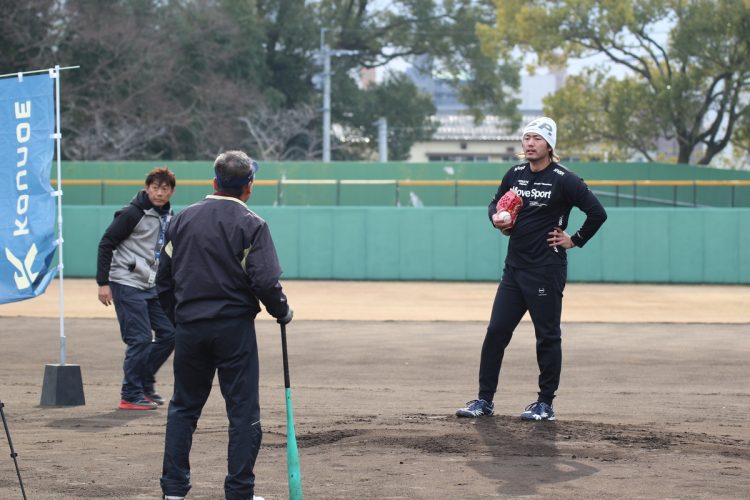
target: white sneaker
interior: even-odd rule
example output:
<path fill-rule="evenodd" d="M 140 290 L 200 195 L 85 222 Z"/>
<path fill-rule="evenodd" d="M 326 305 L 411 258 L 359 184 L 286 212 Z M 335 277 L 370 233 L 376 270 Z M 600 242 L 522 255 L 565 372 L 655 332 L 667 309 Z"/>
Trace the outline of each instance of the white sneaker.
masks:
<path fill-rule="evenodd" d="M 264 497 L 255 496 L 254 494 L 253 499 L 254 500 L 265 500 Z"/>

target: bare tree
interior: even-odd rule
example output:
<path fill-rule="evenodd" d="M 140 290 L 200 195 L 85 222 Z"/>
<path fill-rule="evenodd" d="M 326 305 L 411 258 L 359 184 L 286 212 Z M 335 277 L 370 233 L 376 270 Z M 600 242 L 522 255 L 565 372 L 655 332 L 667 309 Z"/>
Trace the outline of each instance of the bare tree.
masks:
<path fill-rule="evenodd" d="M 348 68 L 380 65 L 393 56 L 383 47 L 408 47 L 412 42 L 421 45 L 412 53 L 421 53 L 433 45 L 420 32 L 427 21 L 442 18 L 429 12 L 430 0 L 416 0 L 416 5 L 404 4 L 408 11 L 404 20 L 390 11 L 371 25 L 370 0 L 358 1 L 355 16 L 346 4 L 238 0 L 0 0 L 0 73 L 78 64 L 79 70 L 66 72 L 61 82 L 63 157 L 70 160 L 139 159 L 193 159 L 213 157 L 220 149 L 244 147 L 256 151 L 258 157 L 305 160 L 321 157 L 320 123 L 316 111 L 320 97 L 311 79 L 320 70 L 313 56 L 319 47 L 319 25 L 335 25 L 342 14 L 346 32 L 332 29 L 326 41 L 334 48 L 356 48 L 358 56 L 346 61 L 338 57 L 342 85 L 334 81 L 333 119 L 347 127 L 365 130 L 352 117 L 368 124 L 375 120 Z M 347 145 L 333 146 L 345 157 L 370 154 L 369 149 L 347 151 Z M 418 114 L 401 100 L 396 107 L 406 116 Z M 379 98 L 393 101 L 389 92 Z M 389 114 L 389 121 L 397 125 L 399 121 Z M 403 33 L 406 25 L 411 35 Z"/>
<path fill-rule="evenodd" d="M 55 27 L 58 23 L 60 12 L 57 0 L 27 0 L 23 1 L 0 1 L 0 73 L 8 73 L 41 69 L 42 60 L 51 56 L 56 48 L 54 42 Z"/>
<path fill-rule="evenodd" d="M 79 159 L 118 160 L 125 158 L 158 158 L 159 154 L 149 153 L 146 147 L 155 137 L 159 137 L 165 134 L 166 126 L 157 124 L 144 124 L 136 117 L 117 117 L 114 124 L 108 111 L 96 109 L 88 116 L 91 121 L 87 123 L 85 128 L 77 128 L 75 123 L 69 126 L 69 130 L 72 134 L 72 139 L 62 143 L 65 147 L 66 157 Z M 126 123 L 126 119 L 135 119 Z"/>
<path fill-rule="evenodd" d="M 244 124 L 250 136 L 249 143 L 251 147 L 257 151 L 256 155 L 261 159 L 268 160 L 285 160 L 294 159 L 311 160 L 320 154 L 321 141 L 316 129 L 311 126 L 319 115 L 311 105 L 303 104 L 291 109 L 273 110 L 264 104 L 254 108 L 251 112 L 237 119 Z"/>
<path fill-rule="evenodd" d="M 107 4 L 80 2 L 76 9 L 66 12 L 65 31 L 60 48 L 60 56 L 80 65 L 81 69 L 67 75 L 61 90 L 66 96 L 63 124 L 65 139 L 62 144 L 66 158 L 79 159 L 151 158 L 161 156 L 159 148 L 154 146 L 172 127 L 185 122 L 187 111 L 169 90 L 181 75 L 181 69 L 175 60 L 166 34 L 157 29 L 158 20 L 144 15 L 137 15 L 120 4 Z"/>

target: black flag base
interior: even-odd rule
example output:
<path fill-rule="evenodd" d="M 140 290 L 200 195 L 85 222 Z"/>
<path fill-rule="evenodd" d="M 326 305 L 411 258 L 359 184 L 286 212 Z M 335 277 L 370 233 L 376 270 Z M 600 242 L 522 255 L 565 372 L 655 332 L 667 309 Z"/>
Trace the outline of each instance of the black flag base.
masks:
<path fill-rule="evenodd" d="M 45 367 L 43 385 L 40 406 L 76 406 L 85 405 L 80 365 L 73 365 L 47 364 Z"/>

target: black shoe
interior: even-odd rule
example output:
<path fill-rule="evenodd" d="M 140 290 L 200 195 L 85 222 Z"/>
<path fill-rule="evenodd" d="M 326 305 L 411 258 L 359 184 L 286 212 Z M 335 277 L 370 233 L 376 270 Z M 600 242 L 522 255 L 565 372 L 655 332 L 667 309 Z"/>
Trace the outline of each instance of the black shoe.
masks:
<path fill-rule="evenodd" d="M 473 418 L 483 416 L 491 416 L 494 412 L 494 403 L 486 401 L 482 399 L 474 400 L 468 402 L 465 407 L 461 408 L 456 411 L 456 416 L 463 417 Z"/>
<path fill-rule="evenodd" d="M 521 415 L 521 419 L 524 420 L 540 421 L 544 420 L 553 421 L 555 420 L 555 415 L 552 406 L 540 401 L 537 401 L 527 406 L 525 410 Z"/>
<path fill-rule="evenodd" d="M 157 393 L 153 392 L 151 393 L 144 393 L 144 398 L 148 401 L 152 402 L 160 406 L 165 404 L 165 400 Z"/>

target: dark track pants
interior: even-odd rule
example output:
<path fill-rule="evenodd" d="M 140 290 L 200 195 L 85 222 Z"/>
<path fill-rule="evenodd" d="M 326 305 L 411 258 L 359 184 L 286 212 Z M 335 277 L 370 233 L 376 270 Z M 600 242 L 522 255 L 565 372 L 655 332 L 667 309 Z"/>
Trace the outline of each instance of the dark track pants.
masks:
<path fill-rule="evenodd" d="M 539 400 L 551 404 L 559 384 L 561 368 L 561 331 L 560 326 L 563 292 L 566 282 L 567 266 L 546 266 L 534 268 L 515 268 L 506 265 L 494 302 L 490 321 L 482 348 L 479 375 L 479 398 L 491 402 L 498 387 L 499 375 L 505 350 L 510 341 L 515 329 L 525 313 L 529 311 L 535 329 L 537 362 L 540 371 L 539 380 Z"/>
<path fill-rule="evenodd" d="M 258 353 L 253 319 L 247 317 L 204 320 L 187 323 L 178 323 L 174 361 L 174 394 L 169 405 L 161 486 L 166 496 L 185 496 L 191 487 L 189 456 L 193 435 L 203 408 L 211 391 L 214 374 L 218 371 L 219 385 L 224 398 L 229 422 L 228 469 L 224 486 L 226 500 L 247 500 L 253 497 L 255 477 L 253 470 L 261 442 L 262 434 L 260 422 Z"/>
<path fill-rule="evenodd" d="M 154 393 L 155 374 L 171 354 L 174 348 L 175 329 L 159 303 L 156 289 L 143 290 L 130 286 L 112 282 L 110 286 L 123 341 L 127 345 L 123 365 L 124 374 L 121 392 L 121 399 L 132 402 L 143 399 L 144 393 Z"/>

